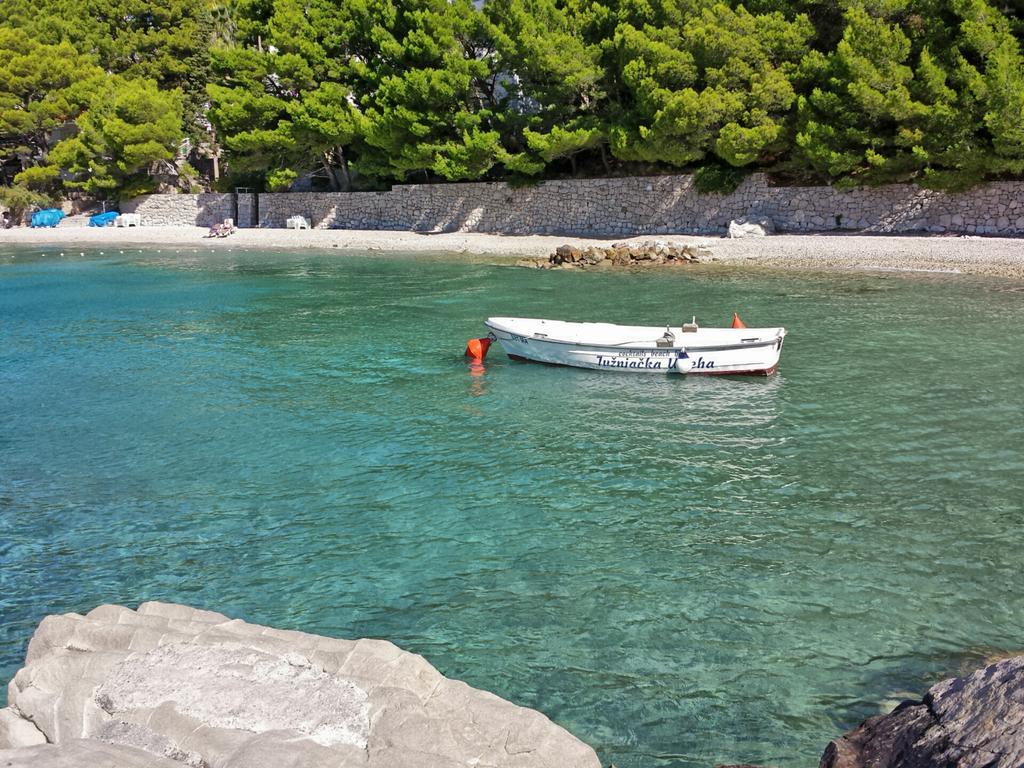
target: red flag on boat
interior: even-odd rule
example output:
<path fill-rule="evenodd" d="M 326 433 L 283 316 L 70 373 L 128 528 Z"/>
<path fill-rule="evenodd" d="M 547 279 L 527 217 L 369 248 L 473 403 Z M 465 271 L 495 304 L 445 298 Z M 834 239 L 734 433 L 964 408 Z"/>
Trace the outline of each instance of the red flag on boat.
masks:
<path fill-rule="evenodd" d="M 739 314 L 735 312 L 733 313 L 732 326 L 730 326 L 734 329 L 745 329 L 746 325 L 742 321 L 738 315 Z"/>

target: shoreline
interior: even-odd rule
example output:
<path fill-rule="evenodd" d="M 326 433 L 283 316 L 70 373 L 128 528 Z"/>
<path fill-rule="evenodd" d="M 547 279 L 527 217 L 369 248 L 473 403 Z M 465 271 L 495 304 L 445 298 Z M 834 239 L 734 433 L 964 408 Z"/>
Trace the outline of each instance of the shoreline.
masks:
<path fill-rule="evenodd" d="M 326 229 L 300 230 L 274 229 L 240 229 L 227 238 L 205 238 L 205 227 L 167 227 L 105 228 L 73 227 L 44 229 L 18 228 L 0 231 L 0 246 L 76 247 L 158 246 L 221 249 L 337 249 L 349 252 L 459 254 L 512 260 L 548 258 L 559 245 L 607 246 L 616 241 L 632 245 L 656 240 L 710 249 L 711 257 L 703 263 L 826 271 L 862 270 L 980 275 L 1024 280 L 1024 238 L 961 236 L 831 234 L 786 234 L 736 239 L 704 235 L 670 235 L 604 238 L 561 235 L 506 235 L 470 232 L 432 233 L 397 231 Z"/>

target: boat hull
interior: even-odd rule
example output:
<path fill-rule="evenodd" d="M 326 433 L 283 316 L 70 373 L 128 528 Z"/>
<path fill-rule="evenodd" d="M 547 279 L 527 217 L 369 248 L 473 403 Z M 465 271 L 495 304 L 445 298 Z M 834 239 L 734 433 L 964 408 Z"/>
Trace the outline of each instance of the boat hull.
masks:
<path fill-rule="evenodd" d="M 623 327 L 623 335 L 640 335 L 643 331 L 650 338 L 618 343 L 590 343 L 578 338 L 551 338 L 551 334 L 537 331 L 537 322 L 555 326 L 557 321 L 518 320 L 514 318 L 490 318 L 486 324 L 507 355 L 512 359 L 596 370 L 655 374 L 686 373 L 692 375 L 770 375 L 777 369 L 785 334 L 785 329 L 746 329 L 732 334 L 732 329 L 714 329 L 688 334 L 680 328 L 670 329 L 676 340 L 671 346 L 658 346 L 658 340 L 667 329 Z M 616 327 L 603 324 L 576 324 L 562 323 L 557 326 L 576 326 L 577 335 L 585 335 L 587 325 L 600 326 L 601 331 Z M 562 328 L 543 326 L 546 331 L 558 331 Z"/>

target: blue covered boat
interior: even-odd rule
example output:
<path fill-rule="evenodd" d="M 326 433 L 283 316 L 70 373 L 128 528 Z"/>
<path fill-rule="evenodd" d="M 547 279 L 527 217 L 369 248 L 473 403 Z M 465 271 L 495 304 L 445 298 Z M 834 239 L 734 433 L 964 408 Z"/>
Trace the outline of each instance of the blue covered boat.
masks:
<path fill-rule="evenodd" d="M 113 223 L 120 214 L 116 211 L 111 211 L 92 215 L 89 219 L 89 227 L 104 227 Z"/>
<path fill-rule="evenodd" d="M 31 218 L 31 227 L 35 228 L 40 227 L 56 227 L 65 216 L 64 212 L 59 209 L 44 209 L 34 213 Z"/>

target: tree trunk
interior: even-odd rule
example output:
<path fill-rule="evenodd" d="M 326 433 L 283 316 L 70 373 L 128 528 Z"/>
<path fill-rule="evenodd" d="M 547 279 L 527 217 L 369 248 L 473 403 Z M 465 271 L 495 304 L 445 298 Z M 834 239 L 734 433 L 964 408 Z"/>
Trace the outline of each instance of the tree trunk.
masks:
<path fill-rule="evenodd" d="M 571 168 L 571 172 L 573 177 L 577 177 L 577 167 L 576 154 L 574 153 L 569 156 Z"/>
<path fill-rule="evenodd" d="M 334 151 L 339 161 L 341 176 L 341 191 L 347 192 L 351 190 L 351 177 L 347 157 L 342 146 L 337 146 Z"/>
<path fill-rule="evenodd" d="M 340 185 L 337 176 L 336 171 L 331 163 L 331 154 L 328 152 L 324 152 L 321 157 L 321 161 L 330 183 L 331 191 L 335 192 L 340 191 Z"/>
<path fill-rule="evenodd" d="M 607 157 L 604 144 L 599 145 L 600 150 L 601 158 L 603 166 L 607 175 L 611 175 L 611 169 L 610 164 Z"/>
<path fill-rule="evenodd" d="M 212 153 L 211 151 L 213 170 L 213 178 L 214 182 L 219 181 L 220 175 L 219 163 L 220 151 L 215 130 L 211 128 Z"/>

